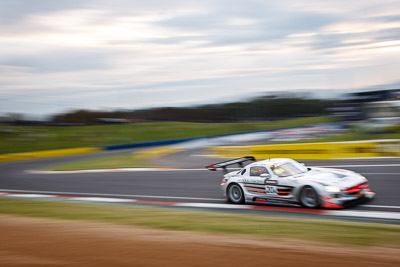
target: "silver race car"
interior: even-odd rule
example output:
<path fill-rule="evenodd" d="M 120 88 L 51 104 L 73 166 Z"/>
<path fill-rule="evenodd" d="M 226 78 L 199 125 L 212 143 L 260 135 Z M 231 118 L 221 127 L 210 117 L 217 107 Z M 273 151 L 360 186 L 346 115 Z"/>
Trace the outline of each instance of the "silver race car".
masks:
<path fill-rule="evenodd" d="M 308 168 L 294 160 L 285 158 L 277 158 L 259 161 L 250 164 L 244 167 L 243 163 L 247 161 L 255 161 L 255 157 L 243 157 L 206 166 L 208 169 L 213 171 L 221 169 L 226 173 L 221 183 L 221 188 L 228 201 L 235 204 L 248 203 L 294 204 L 299 204 L 308 208 L 316 208 L 320 207 L 329 208 L 342 208 L 351 203 L 363 202 L 371 199 L 376 195 L 369 187 L 367 179 L 363 176 L 357 173 L 351 171 L 339 169 L 313 167 Z M 242 168 L 238 171 L 228 172 L 227 167 L 234 164 L 237 164 Z"/>

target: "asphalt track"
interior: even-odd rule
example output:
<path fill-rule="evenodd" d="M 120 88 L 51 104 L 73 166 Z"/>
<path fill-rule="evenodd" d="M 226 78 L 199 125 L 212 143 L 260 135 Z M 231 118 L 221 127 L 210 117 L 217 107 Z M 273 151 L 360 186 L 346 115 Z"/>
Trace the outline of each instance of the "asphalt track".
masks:
<path fill-rule="evenodd" d="M 39 193 L 75 196 L 88 196 L 130 198 L 159 201 L 173 201 L 215 203 L 227 203 L 218 187 L 223 173 L 213 172 L 203 169 L 204 165 L 221 160 L 198 156 L 201 151 L 189 151 L 178 153 L 163 157 L 155 161 L 155 164 L 184 169 L 165 171 L 110 172 L 90 173 L 76 173 L 48 174 L 28 173 L 27 171 L 54 164 L 82 159 L 106 156 L 118 154 L 132 153 L 132 150 L 126 150 L 83 155 L 2 163 L 0 163 L 0 191 L 7 192 Z M 352 170 L 365 175 L 368 179 L 371 187 L 376 193 L 376 198 L 367 205 L 356 206 L 351 209 L 356 210 L 393 211 L 400 212 L 400 159 L 381 159 L 373 160 L 340 160 L 318 161 L 303 161 L 308 166 L 328 166 Z"/>

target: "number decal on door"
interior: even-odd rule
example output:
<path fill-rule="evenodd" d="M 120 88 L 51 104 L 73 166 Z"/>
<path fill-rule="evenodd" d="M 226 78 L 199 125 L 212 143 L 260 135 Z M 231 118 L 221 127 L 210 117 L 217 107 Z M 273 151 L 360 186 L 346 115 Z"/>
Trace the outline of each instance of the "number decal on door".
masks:
<path fill-rule="evenodd" d="M 276 186 L 266 186 L 266 193 L 269 194 L 275 194 L 277 193 L 277 189 Z"/>

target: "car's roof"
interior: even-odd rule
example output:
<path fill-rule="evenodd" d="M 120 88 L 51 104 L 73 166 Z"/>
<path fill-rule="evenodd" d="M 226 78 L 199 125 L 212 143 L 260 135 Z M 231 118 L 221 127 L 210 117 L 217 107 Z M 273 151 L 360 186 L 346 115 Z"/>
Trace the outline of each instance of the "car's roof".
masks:
<path fill-rule="evenodd" d="M 268 166 L 281 163 L 290 162 L 294 160 L 287 158 L 270 158 L 272 159 L 267 159 L 259 161 L 253 163 L 248 165 L 249 166 L 257 166 L 264 165 Z"/>

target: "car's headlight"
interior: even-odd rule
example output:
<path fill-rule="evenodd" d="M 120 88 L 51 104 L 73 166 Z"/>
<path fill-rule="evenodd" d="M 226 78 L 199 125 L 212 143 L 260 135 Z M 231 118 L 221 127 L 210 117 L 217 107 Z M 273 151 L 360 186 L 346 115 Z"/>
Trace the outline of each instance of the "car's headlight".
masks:
<path fill-rule="evenodd" d="M 339 193 L 341 191 L 340 188 L 339 188 L 335 186 L 325 186 L 325 190 L 328 192 L 335 193 Z"/>
<path fill-rule="evenodd" d="M 363 176 L 360 176 L 361 179 L 365 181 L 367 181 L 367 178 Z"/>

